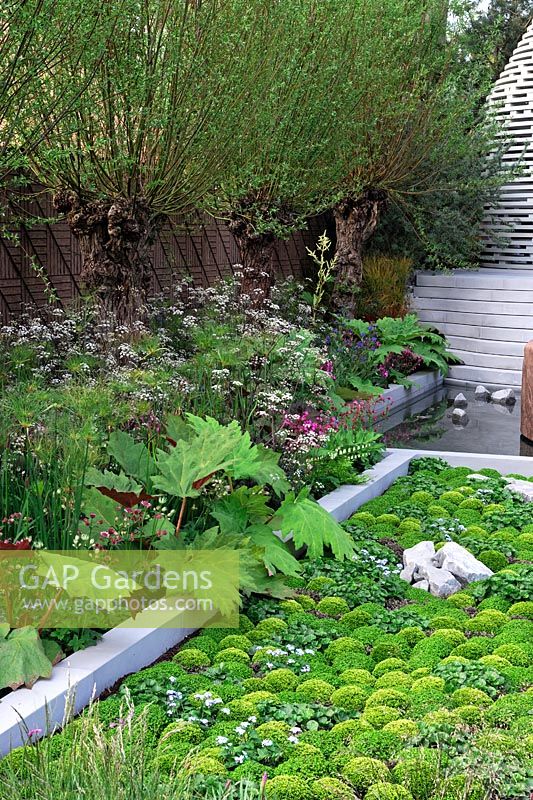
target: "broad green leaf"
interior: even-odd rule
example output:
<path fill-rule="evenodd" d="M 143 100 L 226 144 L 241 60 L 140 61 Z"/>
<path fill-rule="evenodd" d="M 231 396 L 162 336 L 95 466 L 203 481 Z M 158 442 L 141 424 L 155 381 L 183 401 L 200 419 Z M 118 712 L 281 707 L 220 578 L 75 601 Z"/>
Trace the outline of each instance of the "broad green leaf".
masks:
<path fill-rule="evenodd" d="M 356 376 L 350 376 L 349 381 L 350 385 L 358 392 L 363 393 L 367 395 L 378 396 L 382 394 L 385 390 L 381 387 L 375 386 L 371 381 L 360 378 Z"/>
<path fill-rule="evenodd" d="M 354 551 L 352 539 L 326 510 L 308 497 L 308 490 L 303 489 L 296 498 L 293 493 L 286 496 L 271 523 L 273 530 L 280 530 L 284 537 L 292 535 L 296 549 L 306 546 L 308 558 L 317 558 L 323 555 L 325 547 L 329 547 L 337 558 L 342 559 L 352 556 Z"/>
<path fill-rule="evenodd" d="M 148 537 L 152 537 L 156 538 L 168 534 L 175 535 L 175 526 L 167 519 L 158 520 L 156 519 L 150 519 L 142 528 L 143 533 Z"/>
<path fill-rule="evenodd" d="M 108 445 L 108 452 L 118 463 L 127 475 L 131 476 L 141 481 L 146 485 L 155 467 L 154 461 L 147 448 L 143 443 L 136 443 L 130 435 L 122 431 L 116 431 L 110 434 Z"/>
<path fill-rule="evenodd" d="M 301 572 L 302 568 L 299 562 L 289 551 L 285 543 L 266 525 L 258 524 L 249 527 L 245 532 L 250 538 L 252 544 L 261 550 L 261 557 L 264 564 L 268 571 L 274 574 L 278 572 L 288 576 L 296 576 Z"/>
<path fill-rule="evenodd" d="M 92 467 L 87 470 L 85 482 L 85 486 L 103 487 L 118 492 L 140 494 L 143 492 L 143 486 L 138 483 L 123 472 L 116 474 L 108 470 L 100 471 Z"/>
<path fill-rule="evenodd" d="M 165 421 L 165 428 L 166 436 L 171 440 L 176 443 L 181 440 L 190 441 L 194 434 L 194 430 L 181 415 L 169 415 Z"/>
<path fill-rule="evenodd" d="M 120 518 L 118 505 L 116 501 L 104 495 L 95 488 L 89 488 L 83 492 L 82 511 L 87 517 L 91 514 L 95 514 L 94 523 L 98 526 L 108 527 L 115 526 Z M 86 532 L 87 528 L 83 525 L 80 525 L 80 530 Z"/>
<path fill-rule="evenodd" d="M 9 624 L 5 623 L 1 623 L 0 626 L 0 641 L 6 639 L 11 629 Z"/>
<path fill-rule="evenodd" d="M 39 550 L 38 555 L 38 566 L 36 571 L 42 578 L 46 577 L 50 586 L 61 589 L 71 597 L 84 597 L 92 599 L 112 599 L 118 596 L 128 597 L 131 592 L 139 588 L 135 581 L 124 577 L 104 564 L 99 564 L 92 560 L 86 561 L 80 558 L 73 557 L 44 550 Z M 94 567 L 98 566 L 98 582 L 94 581 L 93 577 Z M 115 587 L 115 580 L 119 580 L 120 590 Z M 105 584 L 109 584 L 109 588 L 104 588 Z"/>
<path fill-rule="evenodd" d="M 258 563 L 249 567 L 244 574 L 241 567 L 241 591 L 248 596 L 252 594 L 259 594 L 264 595 L 278 599 L 284 599 L 294 596 L 294 590 L 288 587 L 285 582 L 285 578 L 281 574 L 273 575 L 268 575 L 263 565 Z"/>
<path fill-rule="evenodd" d="M 9 688 L 15 689 L 25 684 L 29 689 L 39 677 L 50 677 L 52 670 L 52 664 L 46 655 L 36 629 L 32 627 L 25 627 L 13 631 L 6 639 L 0 640 L 0 689 Z"/>
<path fill-rule="evenodd" d="M 275 493 L 279 496 L 289 491 L 290 485 L 283 470 L 279 465 L 280 454 L 262 445 L 257 445 L 252 448 L 255 456 L 255 464 L 251 465 L 247 474 L 235 474 L 236 478 L 242 477 L 250 479 L 261 485 L 266 484 L 272 487 Z"/>
<path fill-rule="evenodd" d="M 157 463 L 158 473 L 153 476 L 153 485 L 160 491 L 176 497 L 195 497 L 199 495 L 203 486 L 218 472 L 224 470 L 231 464 L 234 452 L 243 436 L 237 423 L 232 423 L 226 427 L 209 417 L 204 420 L 189 414 L 187 416 L 196 433 L 195 437 L 188 442 L 181 440 L 168 452 L 158 451 Z"/>
<path fill-rule="evenodd" d="M 186 546 L 181 549 L 180 560 L 180 569 L 183 573 L 187 573 L 188 563 L 196 574 L 201 574 L 204 570 L 212 575 L 212 586 L 208 588 L 197 587 L 187 592 L 196 598 L 207 598 L 213 602 L 214 608 L 218 609 L 224 614 L 228 614 L 239 607 L 241 603 L 239 592 L 240 588 L 239 581 L 242 576 L 241 561 L 239 557 L 239 570 L 233 570 L 228 567 L 230 560 L 235 558 L 236 549 L 234 540 L 230 542 L 222 536 L 216 536 L 216 546 L 208 548 L 204 545 L 214 532 L 211 528 L 207 533 L 206 540 L 201 535 L 194 541 L 193 546 Z M 162 548 L 158 548 L 158 554 L 152 563 L 152 567 L 159 563 L 164 572 L 169 558 L 161 552 Z M 172 596 L 172 592 L 168 590 L 167 595 Z"/>
<path fill-rule="evenodd" d="M 221 533 L 243 533 L 250 522 L 255 523 L 263 520 L 271 515 L 272 511 L 267 504 L 267 499 L 258 487 L 251 489 L 243 485 L 232 493 L 218 500 L 211 509 L 211 515 L 219 522 Z"/>
<path fill-rule="evenodd" d="M 57 664 L 64 656 L 60 646 L 57 642 L 51 639 L 42 639 L 41 643 L 46 656 L 53 665 Z"/>

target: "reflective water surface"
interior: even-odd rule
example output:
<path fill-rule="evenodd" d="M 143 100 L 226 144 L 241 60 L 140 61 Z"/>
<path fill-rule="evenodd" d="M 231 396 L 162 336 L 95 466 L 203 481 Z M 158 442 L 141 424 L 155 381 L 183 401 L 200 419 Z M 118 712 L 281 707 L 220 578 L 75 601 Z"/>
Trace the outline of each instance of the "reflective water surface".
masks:
<path fill-rule="evenodd" d="M 476 400 L 472 391 L 455 387 L 445 387 L 437 397 L 430 398 L 428 402 L 432 403 L 429 407 L 410 416 L 384 434 L 387 446 L 484 453 L 533 456 L 533 447 L 520 440 L 520 396 L 517 394 L 517 402 L 511 406 L 504 406 Z M 466 425 L 457 424 L 452 420 L 453 400 L 461 392 L 467 397 L 468 403 L 466 410 L 469 419 Z"/>

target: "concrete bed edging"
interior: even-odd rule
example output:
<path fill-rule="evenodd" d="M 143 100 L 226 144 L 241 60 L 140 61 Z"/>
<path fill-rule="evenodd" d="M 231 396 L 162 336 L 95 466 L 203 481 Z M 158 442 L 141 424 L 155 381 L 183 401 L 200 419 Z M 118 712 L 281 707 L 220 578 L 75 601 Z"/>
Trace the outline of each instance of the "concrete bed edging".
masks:
<path fill-rule="evenodd" d="M 25 731 L 38 729 L 45 733 L 61 727 L 68 709 L 77 714 L 95 698 L 121 678 L 148 665 L 192 634 L 196 629 L 174 627 L 146 628 L 130 627 L 125 623 L 106 633 L 98 644 L 73 654 L 54 667 L 51 678 L 38 680 L 32 689 L 18 689 L 0 700 L 0 756 L 28 741 Z M 493 468 L 505 474 L 515 472 L 533 478 L 533 458 L 405 449 L 389 449 L 382 460 L 366 473 L 367 483 L 341 487 L 320 499 L 318 503 L 339 521 L 345 520 L 364 503 L 382 494 L 397 478 L 408 474 L 410 461 L 417 457 L 441 457 L 454 466 L 469 466 L 474 469 Z"/>
<path fill-rule="evenodd" d="M 380 429 L 387 430 L 399 424 L 407 414 L 428 407 L 422 401 L 428 398 L 428 405 L 435 399 L 438 392 L 444 385 L 444 379 L 439 371 L 425 369 L 408 376 L 412 386 L 406 387 L 396 383 L 391 384 L 378 398 L 374 410 L 377 415 L 387 410 L 387 417 L 384 424 Z"/>

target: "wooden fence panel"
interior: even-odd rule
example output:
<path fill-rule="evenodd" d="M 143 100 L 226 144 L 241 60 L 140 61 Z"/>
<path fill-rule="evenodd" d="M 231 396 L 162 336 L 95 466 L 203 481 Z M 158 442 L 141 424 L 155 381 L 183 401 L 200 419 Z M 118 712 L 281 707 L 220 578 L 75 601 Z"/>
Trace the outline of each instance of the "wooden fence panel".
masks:
<path fill-rule="evenodd" d="M 37 271 L 44 273 L 63 304 L 68 304 L 80 296 L 82 289 L 80 278 L 81 258 L 76 239 L 71 233 L 68 224 L 64 221 L 53 224 L 42 223 L 28 227 L 21 226 L 17 229 L 18 241 L 14 242 L 11 238 L 0 238 L 0 319 L 4 322 L 18 315 L 26 305 L 41 306 L 46 302 L 45 284 Z M 169 292 L 187 274 L 196 285 L 208 286 L 232 272 L 234 266 L 239 260 L 238 246 L 224 222 L 207 217 L 199 217 L 197 223 L 186 225 L 178 220 L 172 220 L 161 229 L 152 250 L 153 279 L 151 287 L 152 293 Z M 275 266 L 279 276 L 303 278 L 312 274 L 312 267 L 305 246 L 313 246 L 324 227 L 323 219 L 310 220 L 307 230 L 296 233 L 288 242 L 277 242 L 275 253 Z M 25 209 L 41 219 L 52 218 L 51 196 L 36 191 L 29 203 L 23 202 Z"/>

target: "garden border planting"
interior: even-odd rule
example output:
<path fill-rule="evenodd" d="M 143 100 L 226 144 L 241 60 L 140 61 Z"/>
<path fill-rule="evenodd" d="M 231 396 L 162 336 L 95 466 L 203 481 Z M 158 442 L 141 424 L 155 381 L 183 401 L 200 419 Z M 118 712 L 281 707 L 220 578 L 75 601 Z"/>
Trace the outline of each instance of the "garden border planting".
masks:
<path fill-rule="evenodd" d="M 150 664 L 168 650 L 188 637 L 195 630 L 188 628 L 132 628 L 124 624 L 105 634 L 101 642 L 69 657 L 55 667 L 51 679 L 38 681 L 32 689 L 18 689 L 0 701 L 0 754 L 4 755 L 25 740 L 22 722 L 28 729 L 45 731 L 61 725 L 67 704 L 71 703 L 74 711 L 79 712 L 95 697 L 126 675 Z M 389 449 L 382 460 L 366 473 L 368 480 L 364 485 L 344 486 L 325 496 L 318 503 L 339 521 L 347 519 L 364 503 L 382 494 L 397 478 L 408 474 L 410 462 L 417 457 L 441 457 L 452 466 L 468 466 L 474 469 L 493 468 L 505 474 L 518 472 L 533 478 L 533 459 L 528 457 L 402 449 Z"/>

